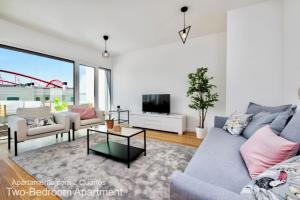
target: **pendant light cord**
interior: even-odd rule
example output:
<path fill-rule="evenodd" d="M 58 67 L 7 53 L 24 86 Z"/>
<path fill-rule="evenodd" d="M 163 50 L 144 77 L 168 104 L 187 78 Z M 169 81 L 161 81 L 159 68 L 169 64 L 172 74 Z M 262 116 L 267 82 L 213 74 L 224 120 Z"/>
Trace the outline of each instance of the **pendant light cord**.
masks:
<path fill-rule="evenodd" d="M 185 28 L 185 11 L 184 13 L 184 30 Z"/>

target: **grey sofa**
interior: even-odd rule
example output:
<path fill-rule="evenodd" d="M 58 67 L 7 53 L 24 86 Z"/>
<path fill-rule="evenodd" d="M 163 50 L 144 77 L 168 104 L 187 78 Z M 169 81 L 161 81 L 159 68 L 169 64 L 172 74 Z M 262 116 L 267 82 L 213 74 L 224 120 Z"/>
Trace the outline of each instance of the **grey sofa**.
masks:
<path fill-rule="evenodd" d="M 170 178 L 170 196 L 171 200 L 223 200 L 242 200 L 246 198 L 239 194 L 243 187 L 249 183 L 251 179 L 248 173 L 248 171 L 240 154 L 240 146 L 247 140 L 242 136 L 235 136 L 231 135 L 222 129 L 222 128 L 225 123 L 227 118 L 221 117 L 215 117 L 215 126 L 209 130 L 208 135 L 195 153 L 184 172 L 175 171 Z M 298 111 L 285 127 L 280 136 L 295 142 L 300 142 L 300 112 Z"/>
<path fill-rule="evenodd" d="M 48 136 L 52 135 L 56 135 L 61 133 L 68 133 L 68 138 L 70 142 L 70 121 L 68 117 L 63 115 L 60 113 L 51 113 L 49 107 L 38 107 L 36 108 L 17 108 L 16 115 L 12 115 L 8 117 L 8 124 L 9 128 L 8 135 L 8 149 L 10 149 L 11 138 L 14 138 L 15 157 L 18 155 L 17 144 L 24 141 Z M 51 116 L 52 114 L 54 118 L 55 124 L 38 127 L 32 128 L 28 128 L 26 118 L 39 118 L 43 117 L 47 118 Z"/>

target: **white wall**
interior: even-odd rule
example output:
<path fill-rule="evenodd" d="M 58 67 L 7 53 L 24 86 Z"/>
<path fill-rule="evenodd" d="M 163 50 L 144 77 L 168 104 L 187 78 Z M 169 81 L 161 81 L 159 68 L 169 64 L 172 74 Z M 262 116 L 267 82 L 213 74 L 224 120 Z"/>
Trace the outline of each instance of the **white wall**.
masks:
<path fill-rule="evenodd" d="M 73 60 L 81 64 L 98 67 L 111 68 L 111 59 L 105 59 L 101 57 L 101 52 L 62 40 L 33 30 L 23 27 L 0 18 L 0 44 L 8 45 L 42 53 Z"/>
<path fill-rule="evenodd" d="M 283 65 L 283 26 L 282 1 L 278 0 L 273 0 L 228 12 L 227 33 L 227 73 L 226 108 L 227 114 L 237 111 L 244 111 L 250 101 L 252 101 L 267 105 L 277 105 L 283 103 L 282 63 Z M 297 19 L 299 25 L 299 16 Z"/>
<path fill-rule="evenodd" d="M 298 89 L 300 86 L 300 0 L 285 0 L 283 9 L 284 21 L 284 68 L 283 72 L 284 76 L 284 103 L 292 103 L 298 105 L 298 109 L 300 106 L 300 101 L 297 94 Z"/>
<path fill-rule="evenodd" d="M 198 116 L 196 111 L 192 110 L 188 107 L 189 100 L 186 96 L 186 92 L 188 87 L 187 80 L 188 73 L 195 71 L 197 67 L 208 66 L 210 75 L 215 77 L 215 83 L 218 87 L 218 91 L 220 95 L 220 99 L 215 108 L 210 110 L 207 123 L 210 127 L 212 124 L 212 117 L 217 114 L 221 115 L 225 113 L 225 91 L 226 79 L 225 75 L 226 57 L 226 34 L 222 33 L 193 39 L 189 39 L 185 45 L 180 42 L 137 51 L 120 56 L 113 59 L 113 106 L 121 105 L 121 108 L 127 108 L 134 112 L 142 112 L 142 94 L 161 93 L 171 93 L 171 113 L 178 113 L 188 115 L 187 126 L 189 130 L 193 130 L 197 123 Z"/>
<path fill-rule="evenodd" d="M 224 115 L 226 110 L 228 115 L 236 110 L 244 111 L 249 101 L 254 101 L 262 104 L 273 105 L 288 103 L 300 104 L 297 94 L 298 87 L 300 87 L 300 36 L 300 0 L 272 0 L 246 7 L 234 10 L 228 12 L 227 39 L 225 33 L 206 36 L 201 38 L 189 39 L 185 46 L 180 42 L 132 52 L 113 58 L 113 63 L 101 57 L 101 52 L 62 40 L 12 23 L 0 18 L 0 43 L 73 60 L 86 65 L 110 68 L 113 64 L 113 104 L 135 111 L 141 111 L 141 95 L 147 93 L 170 93 L 172 97 L 171 111 L 175 113 L 180 113 L 188 115 L 188 127 L 191 131 L 196 126 L 197 118 L 197 112 L 188 108 L 189 100 L 186 96 L 187 84 L 187 74 L 194 71 L 197 67 L 208 66 L 210 74 L 214 76 L 221 99 L 214 109 L 210 110 L 207 122 L 208 126 L 212 124 L 212 118 L 215 114 Z M 226 50 L 227 52 L 227 65 L 226 62 Z"/>

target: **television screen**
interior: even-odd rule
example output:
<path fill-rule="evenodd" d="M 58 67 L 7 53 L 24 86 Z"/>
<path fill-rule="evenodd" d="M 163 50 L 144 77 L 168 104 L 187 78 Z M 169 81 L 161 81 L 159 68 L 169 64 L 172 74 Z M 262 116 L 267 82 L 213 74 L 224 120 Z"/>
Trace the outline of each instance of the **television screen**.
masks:
<path fill-rule="evenodd" d="M 165 113 L 169 114 L 170 112 L 170 94 L 147 94 L 149 95 L 144 95 L 142 96 L 143 102 L 142 108 L 143 112 L 148 112 L 161 113 Z"/>

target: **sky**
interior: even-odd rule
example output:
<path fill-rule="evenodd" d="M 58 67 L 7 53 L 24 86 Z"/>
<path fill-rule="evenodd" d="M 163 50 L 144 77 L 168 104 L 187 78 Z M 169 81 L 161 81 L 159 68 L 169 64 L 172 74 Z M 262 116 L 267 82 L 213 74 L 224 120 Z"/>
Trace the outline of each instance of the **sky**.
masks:
<path fill-rule="evenodd" d="M 68 87 L 73 87 L 73 63 L 70 63 L 58 60 L 48 58 L 31 54 L 10 50 L 4 48 L 0 48 L 0 69 L 5 70 L 16 72 L 31 76 L 47 81 L 55 80 L 59 80 L 63 82 L 67 82 Z M 14 82 L 16 76 L 0 72 L 0 78 L 5 80 Z M 17 81 L 23 83 L 27 83 L 31 81 L 27 78 L 17 77 Z"/>

